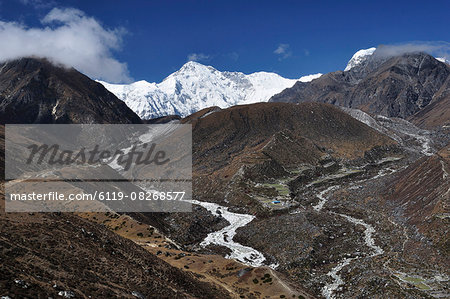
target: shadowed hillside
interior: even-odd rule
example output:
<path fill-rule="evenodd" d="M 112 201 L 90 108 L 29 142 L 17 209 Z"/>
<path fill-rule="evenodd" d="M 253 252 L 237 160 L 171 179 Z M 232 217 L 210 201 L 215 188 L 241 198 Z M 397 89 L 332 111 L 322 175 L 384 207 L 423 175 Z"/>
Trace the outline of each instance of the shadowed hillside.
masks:
<path fill-rule="evenodd" d="M 120 100 L 101 85 L 72 68 L 68 69 L 62 66 L 56 66 L 45 59 L 29 58 L 23 58 L 18 60 L 10 61 L 0 64 L 0 123 L 127 123 L 141 123 L 140 118 Z"/>

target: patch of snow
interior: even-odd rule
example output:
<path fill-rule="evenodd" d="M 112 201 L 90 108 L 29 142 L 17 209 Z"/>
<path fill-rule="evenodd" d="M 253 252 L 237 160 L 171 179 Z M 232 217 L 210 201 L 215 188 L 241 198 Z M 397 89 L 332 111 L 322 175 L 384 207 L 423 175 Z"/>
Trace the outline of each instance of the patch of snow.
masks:
<path fill-rule="evenodd" d="M 131 294 L 135 297 L 139 298 L 140 299 L 145 299 L 145 296 L 140 293 L 141 292 L 133 291 Z"/>
<path fill-rule="evenodd" d="M 207 113 L 206 113 L 199 118 L 203 118 L 216 112 L 221 111 L 221 110 L 222 109 L 218 108 L 216 109 L 215 109 Z"/>
<path fill-rule="evenodd" d="M 306 83 L 307 82 L 311 82 L 311 81 L 320 77 L 324 74 L 321 73 L 315 73 L 317 74 L 305 75 L 307 76 L 302 76 L 298 81 Z"/>
<path fill-rule="evenodd" d="M 450 60 L 447 59 L 443 57 L 437 57 L 436 59 L 441 62 L 446 64 L 450 65 Z"/>
<path fill-rule="evenodd" d="M 57 108 L 59 104 L 59 100 L 58 100 L 52 110 L 52 115 L 55 116 L 57 112 Z"/>
<path fill-rule="evenodd" d="M 444 181 L 447 180 L 448 174 L 448 172 L 446 171 L 444 162 L 441 159 L 440 164 L 441 162 L 442 173 L 443 171 L 442 177 Z"/>
<path fill-rule="evenodd" d="M 59 290 L 58 295 L 63 297 L 66 298 L 73 298 L 75 297 L 75 293 L 71 291 L 60 291 Z"/>

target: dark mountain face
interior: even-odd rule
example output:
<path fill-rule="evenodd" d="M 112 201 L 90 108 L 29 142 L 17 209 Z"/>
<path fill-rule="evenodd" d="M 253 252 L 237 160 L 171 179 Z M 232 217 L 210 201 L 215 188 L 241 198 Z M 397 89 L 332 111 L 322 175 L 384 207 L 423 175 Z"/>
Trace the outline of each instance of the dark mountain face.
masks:
<path fill-rule="evenodd" d="M 61 66 L 56 66 L 45 59 L 27 58 L 6 62 L 0 65 L 0 123 L 7 123 L 141 123 L 140 118 L 120 100 L 101 85 L 72 68 L 68 69 Z"/>
<path fill-rule="evenodd" d="M 450 75 L 445 82 L 434 96 L 432 101 L 424 108 L 417 112 L 417 113 L 410 117 L 410 121 L 411 121 L 420 127 L 427 128 L 432 128 L 444 125 L 449 125 L 450 123 L 449 119 L 450 111 Z"/>
<path fill-rule="evenodd" d="M 438 61 L 431 56 L 424 53 L 415 53 L 389 58 L 379 57 L 375 55 L 349 71 L 344 72 L 340 71 L 330 73 L 308 83 L 297 82 L 293 87 L 271 97 L 270 102 L 309 102 L 313 101 L 360 109 L 366 112 L 379 114 L 390 117 L 410 118 L 414 120 L 413 116 L 428 107 L 443 107 L 438 103 L 449 100 L 449 89 L 450 67 Z M 424 126 L 442 125 L 449 121 L 439 116 L 438 122 L 432 118 L 437 116 L 435 111 L 428 111 L 426 116 L 416 122 Z M 427 121 L 422 120 L 427 117 Z"/>

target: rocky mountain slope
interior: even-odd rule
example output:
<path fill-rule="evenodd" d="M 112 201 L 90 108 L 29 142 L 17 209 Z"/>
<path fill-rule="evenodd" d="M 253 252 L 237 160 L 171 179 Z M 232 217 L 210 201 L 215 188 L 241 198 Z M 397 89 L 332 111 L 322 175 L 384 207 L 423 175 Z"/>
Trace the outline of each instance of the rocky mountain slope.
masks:
<path fill-rule="evenodd" d="M 350 108 L 356 108 L 371 113 L 379 114 L 390 117 L 398 117 L 409 119 L 423 127 L 434 127 L 448 124 L 449 106 L 449 90 L 450 66 L 437 60 L 428 54 L 422 53 L 411 53 L 393 57 L 378 55 L 376 50 L 372 55 L 358 56 L 358 63 L 351 63 L 345 72 L 339 71 L 330 73 L 308 83 L 297 82 L 292 88 L 287 89 L 271 98 L 270 102 L 306 102 L 313 101 L 332 104 Z"/>
<path fill-rule="evenodd" d="M 371 115 L 359 110 L 337 109 L 331 105 L 315 103 L 285 104 L 279 103 L 262 103 L 221 109 L 214 107 L 200 111 L 182 120 L 193 125 L 194 150 L 194 190 L 200 206 L 212 206 L 209 211 L 219 219 L 223 213 L 228 220 L 230 211 L 244 218 L 255 217 L 243 226 L 231 217 L 229 229 L 220 227 L 206 237 L 184 243 L 192 249 L 202 248 L 202 244 L 216 244 L 210 250 L 236 256 L 238 251 L 249 254 L 247 263 L 264 263 L 277 266 L 277 270 L 306 287 L 315 295 L 327 298 L 358 298 L 362 297 L 423 298 L 448 295 L 448 272 L 444 266 L 448 258 L 442 238 L 430 240 L 428 226 L 419 232 L 415 231 L 416 223 L 406 221 L 412 215 L 422 215 L 424 209 L 430 213 L 436 210 L 439 217 L 443 217 L 439 230 L 442 234 L 445 229 L 445 208 L 449 199 L 436 199 L 435 195 L 444 196 L 448 183 L 437 159 L 431 168 L 419 166 L 413 162 L 422 156 L 435 157 L 433 136 L 429 131 L 422 130 L 405 120 Z M 208 227 L 207 222 L 181 220 L 186 218 L 180 215 L 167 215 L 168 233 L 175 241 L 186 238 L 176 231 L 191 231 L 192 227 Z M 392 195 L 392 185 L 397 175 L 405 178 Z M 419 173 L 426 176 L 433 185 L 424 184 Z M 399 214 L 404 207 L 409 207 L 408 214 Z M 385 199 L 384 192 L 392 196 L 392 202 Z M 418 176 L 402 175 L 405 170 Z M 423 197 L 427 192 L 431 195 L 423 202 Z M 433 176 L 425 175 L 430 171 L 435 172 Z M 421 189 L 421 193 L 416 193 L 414 188 Z"/>
<path fill-rule="evenodd" d="M 196 62 L 190 61 L 159 83 L 152 83 L 145 81 L 139 81 L 128 85 L 100 82 L 110 91 L 123 101 L 143 119 L 147 119 L 170 115 L 187 116 L 202 109 L 213 106 L 224 108 L 236 105 L 267 101 L 273 95 L 291 86 L 297 81 L 307 82 L 322 75 L 320 74 L 305 76 L 297 80 L 284 78 L 274 73 L 258 72 L 247 75 L 240 72 L 221 72 L 210 66 L 206 66 Z"/>
<path fill-rule="evenodd" d="M 125 123 L 141 123 L 140 118 L 123 103 L 101 85 L 74 69 L 67 69 L 62 66 L 56 66 L 45 59 L 29 58 L 23 58 L 18 60 L 10 61 L 0 64 L 0 123 Z"/>
<path fill-rule="evenodd" d="M 154 254 L 147 251 L 137 244 L 118 235 L 101 223 L 92 222 L 72 213 L 5 213 L 4 182 L 0 183 L 0 257 L 1 263 L 0 294 L 9 298 L 33 298 L 53 296 L 60 296 L 68 298 L 107 297 L 134 298 L 166 297 L 195 298 L 229 298 L 230 294 L 219 286 L 199 280 L 192 274 L 172 266 L 160 259 Z M 4 126 L 0 126 L 0 154 L 1 159 L 0 170 L 4 175 Z M 94 219 L 106 214 L 92 212 Z M 114 214 L 109 220 L 114 219 Z"/>
<path fill-rule="evenodd" d="M 432 240 L 434 245 L 447 254 L 447 259 L 450 252 L 450 241 L 446 236 L 446 232 L 449 224 L 450 208 L 449 204 L 450 192 L 450 179 L 449 175 L 450 167 L 450 145 L 445 147 L 433 155 L 419 160 L 401 172 L 397 176 L 388 187 L 385 196 L 391 205 L 395 206 L 395 213 L 406 218 L 409 224 L 417 228 L 419 232 Z"/>
<path fill-rule="evenodd" d="M 445 82 L 433 97 L 433 100 L 425 107 L 420 110 L 409 118 L 412 122 L 423 128 L 428 128 L 449 127 L 450 103 L 450 75 Z"/>
<path fill-rule="evenodd" d="M 173 266 L 163 261 L 155 255 L 134 242 L 118 235 L 101 223 L 90 221 L 72 213 L 5 213 L 4 175 L 5 171 L 5 151 L 4 126 L 0 124 L 0 171 L 1 175 L 0 190 L 0 258 L 1 262 L 0 295 L 6 298 L 37 298 L 41 297 L 82 298 L 94 297 L 147 298 L 230 298 L 230 293 L 223 288 L 213 283 L 199 280 L 196 275 Z M 121 101 L 99 84 L 73 69 L 65 69 L 42 59 L 25 58 L 2 64 L 0 72 L 1 99 L 0 106 L 0 115 L 2 123 L 139 123 L 140 119 Z"/>

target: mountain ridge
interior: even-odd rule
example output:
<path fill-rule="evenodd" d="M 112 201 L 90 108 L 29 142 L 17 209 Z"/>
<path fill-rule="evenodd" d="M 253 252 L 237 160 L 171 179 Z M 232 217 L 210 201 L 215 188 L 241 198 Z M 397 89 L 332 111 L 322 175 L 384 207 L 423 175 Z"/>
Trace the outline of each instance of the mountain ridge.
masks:
<path fill-rule="evenodd" d="M 293 86 L 272 97 L 269 101 L 276 102 L 303 102 L 314 101 L 352 108 L 360 109 L 366 112 L 378 114 L 389 117 L 398 117 L 415 120 L 413 116 L 431 104 L 447 111 L 449 105 L 439 105 L 440 102 L 447 102 L 449 97 L 449 86 L 450 66 L 437 60 L 426 53 L 407 53 L 399 56 L 387 57 L 377 55 L 375 50 L 374 55 L 366 56 L 367 58 L 347 71 L 339 71 L 326 74 L 309 83 L 298 82 Z M 445 125 L 449 118 L 442 117 L 442 113 L 433 110 L 423 117 L 427 121 L 416 121 L 424 127 Z"/>

